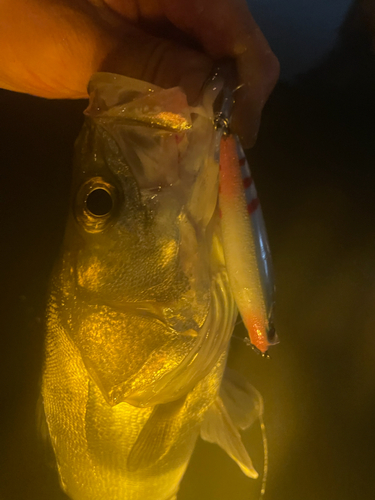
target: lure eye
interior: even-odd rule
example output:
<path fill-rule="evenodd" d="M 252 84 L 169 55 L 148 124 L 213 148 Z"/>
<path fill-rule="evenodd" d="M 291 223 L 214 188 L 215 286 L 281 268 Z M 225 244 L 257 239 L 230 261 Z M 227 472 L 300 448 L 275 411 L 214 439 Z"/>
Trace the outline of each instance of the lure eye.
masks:
<path fill-rule="evenodd" d="M 92 215 L 100 217 L 108 215 L 111 211 L 113 207 L 113 203 L 111 194 L 106 189 L 102 188 L 94 188 L 88 195 L 86 199 L 86 205 L 87 209 Z"/>
<path fill-rule="evenodd" d="M 118 206 L 118 193 L 115 187 L 100 177 L 94 177 L 82 185 L 77 194 L 75 209 L 76 218 L 84 227 L 86 231 L 93 233 L 101 232 L 107 227 L 108 223 L 114 215 Z"/>

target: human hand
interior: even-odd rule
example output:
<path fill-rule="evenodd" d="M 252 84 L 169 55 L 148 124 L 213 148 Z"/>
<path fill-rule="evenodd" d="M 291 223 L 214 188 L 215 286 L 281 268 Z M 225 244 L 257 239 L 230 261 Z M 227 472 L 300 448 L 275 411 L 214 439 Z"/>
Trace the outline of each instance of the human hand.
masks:
<path fill-rule="evenodd" d="M 184 88 L 191 103 L 196 99 L 203 84 L 218 59 L 231 58 L 235 60 L 241 89 L 237 92 L 232 125 L 241 138 L 245 147 L 253 145 L 258 130 L 262 108 L 278 78 L 279 68 L 277 60 L 247 8 L 245 0 L 19 0 L 4 0 L 0 6 L 0 87 L 48 98 L 87 98 L 87 83 L 95 71 L 110 71 L 145 80 L 166 88 L 178 85 Z"/>

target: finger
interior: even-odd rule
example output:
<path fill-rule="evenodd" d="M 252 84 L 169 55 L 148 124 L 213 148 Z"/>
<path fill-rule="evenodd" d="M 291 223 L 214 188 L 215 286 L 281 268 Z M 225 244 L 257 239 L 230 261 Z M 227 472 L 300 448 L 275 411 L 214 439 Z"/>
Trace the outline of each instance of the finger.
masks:
<path fill-rule="evenodd" d="M 168 18 L 175 26 L 189 34 L 199 41 L 207 54 L 216 59 L 230 57 L 236 60 L 239 82 L 243 85 L 237 95 L 232 124 L 235 130 L 239 135 L 245 147 L 251 146 L 255 141 L 259 126 L 261 111 L 278 78 L 279 72 L 279 65 L 276 57 L 271 50 L 266 40 L 251 15 L 244 0 L 180 0 L 176 1 L 160 0 Z"/>
<path fill-rule="evenodd" d="M 210 73 L 213 63 L 209 58 L 200 53 L 144 33 L 123 21 L 110 24 L 103 22 L 102 17 L 95 17 L 95 9 L 78 9 L 84 4 L 76 0 L 72 2 L 58 2 L 46 0 L 13 0 L 0 4 L 0 17 L 3 22 L 4 29 L 0 30 L 0 85 L 4 88 L 50 98 L 78 98 L 87 97 L 87 84 L 92 74 L 98 70 L 117 72 L 136 78 L 143 79 L 164 87 L 179 85 L 185 89 L 191 102 L 198 96 L 202 83 Z"/>
<path fill-rule="evenodd" d="M 75 98 L 86 97 L 86 88 L 89 77 L 100 65 L 109 51 L 111 51 L 117 42 L 103 27 L 100 20 L 95 20 L 90 12 L 74 9 L 66 2 L 59 2 L 44 0 L 8 0 L 0 3 L 1 28 L 0 33 L 0 84 L 3 88 L 50 98 Z"/>

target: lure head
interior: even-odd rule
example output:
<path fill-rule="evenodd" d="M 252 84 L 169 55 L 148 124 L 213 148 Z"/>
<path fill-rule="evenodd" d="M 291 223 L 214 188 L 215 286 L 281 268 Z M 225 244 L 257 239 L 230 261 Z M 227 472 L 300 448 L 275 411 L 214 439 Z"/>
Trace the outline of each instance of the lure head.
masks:
<path fill-rule="evenodd" d="M 212 122 L 212 105 L 190 108 L 181 89 L 159 89 L 146 83 L 114 75 L 98 74 L 89 86 L 91 97 L 84 128 L 77 140 L 70 213 L 61 257 L 53 281 L 53 293 L 57 298 L 59 322 L 79 350 L 88 372 L 112 406 L 123 401 L 140 406 L 166 402 L 175 399 L 209 371 L 225 349 L 228 341 L 227 327 L 225 342 L 215 341 L 214 323 L 220 320 L 220 315 L 212 313 L 213 279 L 220 265 L 212 260 L 218 184 L 218 169 L 213 159 L 214 133 Z M 211 338 L 213 357 L 198 355 Z M 230 297 L 229 289 L 224 295 Z"/>
<path fill-rule="evenodd" d="M 249 336 L 251 338 L 246 338 L 246 343 L 251 346 L 254 351 L 255 352 L 265 358 L 270 358 L 268 351 L 269 347 L 278 344 L 279 340 L 274 326 L 272 323 L 269 323 L 265 334 L 261 332 L 253 334 L 253 331 L 251 327 L 248 328 Z"/>

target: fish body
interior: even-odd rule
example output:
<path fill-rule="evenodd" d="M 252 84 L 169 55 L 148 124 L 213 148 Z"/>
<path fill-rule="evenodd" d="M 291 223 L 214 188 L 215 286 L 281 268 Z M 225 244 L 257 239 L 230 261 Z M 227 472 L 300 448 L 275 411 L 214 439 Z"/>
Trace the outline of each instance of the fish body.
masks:
<path fill-rule="evenodd" d="M 206 94 L 202 106 L 191 108 L 180 89 L 163 90 L 143 82 L 108 74 L 97 74 L 90 84 L 90 102 L 84 127 L 77 141 L 70 208 L 62 250 L 52 276 L 47 311 L 46 352 L 42 386 L 43 407 L 63 489 L 74 500 L 174 500 L 199 434 L 206 440 L 219 443 L 249 477 L 258 477 L 238 432 L 249 426 L 262 412 L 261 398 L 252 386 L 227 370 L 224 374 L 229 344 L 237 313 L 223 251 L 221 224 L 217 202 L 219 170 L 215 157 L 217 133 L 213 125 L 212 94 Z"/>

